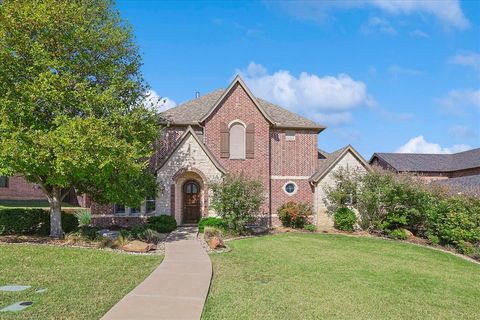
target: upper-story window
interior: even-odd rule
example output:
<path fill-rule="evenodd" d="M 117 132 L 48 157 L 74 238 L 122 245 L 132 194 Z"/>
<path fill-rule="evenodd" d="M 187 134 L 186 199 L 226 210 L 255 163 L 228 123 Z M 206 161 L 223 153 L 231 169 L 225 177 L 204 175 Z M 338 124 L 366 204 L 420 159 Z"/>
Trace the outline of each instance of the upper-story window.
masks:
<path fill-rule="evenodd" d="M 0 176 L 0 187 L 4 188 L 8 188 L 8 177 L 6 176 Z"/>
<path fill-rule="evenodd" d="M 295 130 L 286 130 L 285 135 L 285 140 L 288 141 L 294 141 L 295 139 L 295 134 L 296 134 Z"/>
<path fill-rule="evenodd" d="M 245 146 L 246 137 L 245 139 L 246 133 L 245 126 L 239 122 L 235 122 L 230 126 L 229 133 L 229 143 L 230 151 L 229 149 L 230 159 L 245 159 L 246 151 L 246 144 Z"/>

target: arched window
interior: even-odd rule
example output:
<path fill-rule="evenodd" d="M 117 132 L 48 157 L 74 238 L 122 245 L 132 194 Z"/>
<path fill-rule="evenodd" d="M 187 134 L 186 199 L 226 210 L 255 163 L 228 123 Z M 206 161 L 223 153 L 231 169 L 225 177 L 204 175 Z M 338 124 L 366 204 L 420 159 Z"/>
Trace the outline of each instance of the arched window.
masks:
<path fill-rule="evenodd" d="M 229 132 L 229 149 L 230 159 L 245 159 L 246 148 L 245 143 L 245 129 L 244 125 L 238 122 L 234 122 L 230 127 Z"/>

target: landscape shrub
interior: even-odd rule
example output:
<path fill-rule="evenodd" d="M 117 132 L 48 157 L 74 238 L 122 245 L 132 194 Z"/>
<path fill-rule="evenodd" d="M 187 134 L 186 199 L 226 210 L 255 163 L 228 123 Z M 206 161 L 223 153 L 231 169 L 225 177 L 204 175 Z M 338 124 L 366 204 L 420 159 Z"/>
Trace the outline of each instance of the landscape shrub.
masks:
<path fill-rule="evenodd" d="M 248 178 L 243 174 L 238 175 L 227 175 L 218 183 L 211 184 L 212 196 L 210 205 L 225 222 L 228 229 L 234 230 L 239 233 L 245 233 L 247 225 L 255 221 L 264 200 L 264 193 L 263 184 L 258 180 Z"/>
<path fill-rule="evenodd" d="M 303 228 L 309 219 L 307 218 L 313 214 L 311 207 L 308 203 L 299 203 L 291 201 L 282 205 L 277 211 L 279 218 L 281 221 L 283 226 L 287 227 L 298 228 Z"/>
<path fill-rule="evenodd" d="M 407 238 L 407 234 L 405 230 L 406 229 L 404 229 L 398 228 L 400 229 L 396 229 L 387 231 L 387 236 L 390 238 L 395 239 L 406 240 Z"/>
<path fill-rule="evenodd" d="M 175 218 L 171 216 L 167 215 L 161 215 L 157 216 L 153 216 L 148 218 L 147 221 L 147 228 L 154 230 L 160 233 L 168 233 L 176 229 L 177 228 L 177 224 Z"/>
<path fill-rule="evenodd" d="M 315 232 L 317 230 L 317 226 L 313 224 L 306 224 L 304 228 L 306 230 L 311 232 Z"/>
<path fill-rule="evenodd" d="M 225 221 L 221 218 L 217 217 L 206 217 L 199 220 L 198 226 L 199 232 L 203 232 L 205 227 L 214 227 L 220 229 L 226 229 L 227 225 Z"/>
<path fill-rule="evenodd" d="M 141 235 L 147 230 L 147 226 L 142 224 L 136 224 L 138 225 L 134 225 L 129 231 L 130 231 L 130 236 L 135 239 L 140 239 Z"/>
<path fill-rule="evenodd" d="M 476 244 L 480 242 L 480 200 L 476 199 L 470 199 L 460 196 L 455 196 L 449 198 L 443 199 L 436 202 L 434 206 L 427 211 L 427 222 L 426 227 L 429 237 L 434 236 L 438 238 L 440 244 L 444 245 L 449 244 L 458 247 L 465 243 Z"/>
<path fill-rule="evenodd" d="M 98 233 L 98 229 L 90 226 L 81 226 L 76 230 L 72 232 L 71 232 L 66 235 L 66 239 L 72 241 L 76 242 L 79 241 L 100 241 L 104 239 L 104 237 L 100 236 Z"/>
<path fill-rule="evenodd" d="M 5 209 L 0 209 L 0 230 L 3 234 L 42 235 L 48 235 L 50 232 L 50 216 L 49 212 L 43 209 L 17 208 L 7 208 Z M 71 232 L 77 229 L 78 225 L 78 219 L 73 215 L 62 212 L 62 227 L 65 233 Z"/>
<path fill-rule="evenodd" d="M 350 232 L 354 231 L 355 225 L 357 221 L 357 217 L 355 213 L 350 209 L 345 207 L 341 207 L 336 210 L 336 211 L 334 215 L 334 225 L 337 229 L 345 231 L 350 231 Z"/>

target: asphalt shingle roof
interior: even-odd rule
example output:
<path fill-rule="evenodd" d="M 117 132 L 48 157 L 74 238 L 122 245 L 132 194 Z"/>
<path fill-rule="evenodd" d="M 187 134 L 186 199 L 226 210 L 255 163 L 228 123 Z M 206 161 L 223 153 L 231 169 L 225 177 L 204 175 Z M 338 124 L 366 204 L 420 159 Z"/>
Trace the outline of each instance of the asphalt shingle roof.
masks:
<path fill-rule="evenodd" d="M 211 109 L 220 98 L 221 98 L 225 91 L 224 89 L 219 89 L 202 96 L 160 113 L 161 119 L 166 122 L 171 122 L 172 124 L 189 125 L 196 125 Z M 325 127 L 321 125 L 269 102 L 262 99 L 256 98 L 257 102 L 264 111 L 275 123 L 275 127 L 314 129 L 324 129 Z"/>
<path fill-rule="evenodd" d="M 398 171 L 421 172 L 448 172 L 480 167 L 480 148 L 452 154 L 420 154 L 398 153 L 376 153 L 372 156 L 372 160 L 376 156 L 387 163 L 393 168 Z"/>
<path fill-rule="evenodd" d="M 471 175 L 469 176 L 465 176 L 439 180 L 435 181 L 435 183 L 445 186 L 452 189 L 452 191 L 457 192 L 462 192 L 474 195 L 480 196 L 480 175 Z"/>

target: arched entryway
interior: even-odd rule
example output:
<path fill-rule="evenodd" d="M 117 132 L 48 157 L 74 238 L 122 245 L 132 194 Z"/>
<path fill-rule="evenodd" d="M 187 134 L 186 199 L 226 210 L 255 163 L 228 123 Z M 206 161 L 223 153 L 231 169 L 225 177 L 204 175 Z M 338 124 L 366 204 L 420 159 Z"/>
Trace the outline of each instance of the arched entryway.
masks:
<path fill-rule="evenodd" d="M 201 191 L 200 186 L 198 182 L 194 180 L 187 180 L 183 185 L 182 190 L 183 194 L 182 195 L 183 200 L 182 211 L 183 224 L 191 224 L 198 223 L 201 217 Z"/>
<path fill-rule="evenodd" d="M 193 168 L 179 170 L 173 177 L 170 193 L 170 200 L 172 209 L 171 213 L 175 218 L 178 224 L 196 224 L 207 213 L 208 193 L 208 189 L 205 175 L 200 171 L 194 168 Z"/>

